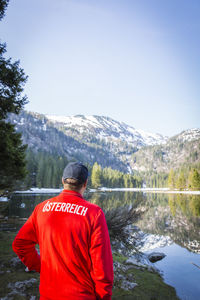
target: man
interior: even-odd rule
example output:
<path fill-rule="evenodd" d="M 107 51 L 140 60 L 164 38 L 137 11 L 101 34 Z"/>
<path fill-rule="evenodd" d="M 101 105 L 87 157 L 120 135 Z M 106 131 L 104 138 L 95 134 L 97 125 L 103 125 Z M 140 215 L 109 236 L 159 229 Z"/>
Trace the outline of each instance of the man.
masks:
<path fill-rule="evenodd" d="M 50 299 L 55 300 L 78 300 L 111 299 L 113 280 L 113 263 L 109 236 L 106 222 L 104 214 L 100 207 L 88 202 L 82 197 L 87 185 L 88 171 L 86 167 L 80 163 L 69 163 L 64 170 L 62 181 L 65 189 L 56 197 L 47 200 L 37 205 L 32 214 L 20 230 L 17 235 L 13 243 L 13 249 L 29 270 L 34 270 L 40 273 L 40 300 L 46 300 Z M 35 246 L 38 243 L 40 247 L 40 256 L 36 251 Z"/>

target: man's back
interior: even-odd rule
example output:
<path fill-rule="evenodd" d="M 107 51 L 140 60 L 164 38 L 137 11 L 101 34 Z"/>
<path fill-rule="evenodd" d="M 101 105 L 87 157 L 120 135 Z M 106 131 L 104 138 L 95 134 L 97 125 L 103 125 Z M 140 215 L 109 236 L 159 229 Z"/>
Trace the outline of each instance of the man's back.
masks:
<path fill-rule="evenodd" d="M 40 291 L 41 299 L 55 299 L 59 300 L 70 299 L 75 300 L 88 299 L 111 299 L 113 279 L 113 264 L 109 236 L 104 215 L 101 209 L 97 206 L 86 201 L 78 192 L 68 190 L 64 190 L 59 196 L 45 201 L 38 205 L 29 219 L 19 232 L 13 244 L 13 249 L 23 261 L 30 269 L 39 269 L 39 260 L 35 252 L 35 243 L 39 243 L 40 247 L 40 261 L 41 265 L 40 274 Z M 26 249 L 26 255 L 21 253 L 22 244 Z M 35 261 L 29 256 L 33 255 Z M 26 243 L 30 239 L 32 243 Z"/>

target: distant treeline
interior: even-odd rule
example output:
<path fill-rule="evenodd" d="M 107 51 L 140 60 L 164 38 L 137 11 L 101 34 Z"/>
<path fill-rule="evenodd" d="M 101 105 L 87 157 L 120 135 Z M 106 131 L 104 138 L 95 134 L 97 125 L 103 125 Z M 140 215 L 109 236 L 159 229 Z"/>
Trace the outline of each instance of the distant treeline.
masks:
<path fill-rule="evenodd" d="M 101 166 L 96 163 L 95 163 L 92 168 L 91 175 L 91 186 L 95 188 L 101 187 L 101 186 L 113 188 L 112 187 L 126 188 L 141 187 L 142 187 L 143 182 L 142 178 L 136 175 L 126 174 L 116 170 L 114 170 L 108 167 L 109 168 L 101 168 Z"/>
<path fill-rule="evenodd" d="M 50 154 L 46 152 L 35 152 L 29 149 L 28 148 L 26 157 L 27 163 L 27 174 L 26 178 L 23 182 L 23 188 L 35 187 L 42 188 L 57 188 L 62 187 L 62 177 L 63 171 L 68 162 L 69 162 L 66 157 Z M 88 186 L 96 188 L 103 186 L 108 187 L 142 187 L 142 179 L 138 176 L 123 173 L 119 171 L 108 168 L 101 168 L 101 166 L 96 163 L 93 166 L 87 165 L 90 174 L 88 182 Z"/>
<path fill-rule="evenodd" d="M 29 149 L 28 148 L 26 157 L 27 165 L 27 175 L 25 181 L 24 180 L 25 187 L 52 188 L 58 188 L 62 186 L 62 174 L 65 167 L 68 162 L 68 160 L 64 157 L 47 153 L 48 152 L 35 152 Z"/>
<path fill-rule="evenodd" d="M 200 190 L 200 174 L 196 168 L 194 168 L 189 171 L 190 172 L 186 172 L 183 170 L 179 170 L 179 172 L 175 171 L 172 168 L 170 171 L 168 178 L 168 187 L 171 189 L 186 190 L 184 189 L 195 190 Z"/>
<path fill-rule="evenodd" d="M 108 167 L 103 169 L 96 161 L 93 166 L 87 165 L 90 175 L 88 181 L 88 186 L 93 188 L 104 187 L 114 188 L 115 187 L 123 188 L 142 187 L 145 182 L 147 187 L 158 188 L 168 187 L 171 189 L 185 190 L 183 189 L 200 190 L 200 175 L 199 168 L 191 168 L 187 167 L 175 170 L 171 169 L 169 173 L 156 173 L 150 172 L 139 175 L 126 174 Z M 26 154 L 27 166 L 27 174 L 26 178 L 23 182 L 23 188 L 33 187 L 56 188 L 62 187 L 62 175 L 65 167 L 69 161 L 66 157 L 56 155 L 45 152 L 35 152 L 29 149 L 28 149 Z"/>
<path fill-rule="evenodd" d="M 163 188 L 168 187 L 168 174 L 166 173 L 160 172 L 162 173 L 156 173 L 152 171 L 152 172 L 141 173 L 140 177 L 141 176 L 142 177 L 146 187 L 155 188 Z"/>
<path fill-rule="evenodd" d="M 197 163 L 196 167 L 189 166 L 187 165 L 178 169 L 173 169 L 171 168 L 169 173 L 165 173 L 161 172 L 162 173 L 151 172 L 141 173 L 141 177 L 142 177 L 144 182 L 147 187 L 156 188 L 163 188 L 167 187 L 171 189 L 184 190 L 186 189 L 191 190 L 200 190 L 200 167 Z"/>

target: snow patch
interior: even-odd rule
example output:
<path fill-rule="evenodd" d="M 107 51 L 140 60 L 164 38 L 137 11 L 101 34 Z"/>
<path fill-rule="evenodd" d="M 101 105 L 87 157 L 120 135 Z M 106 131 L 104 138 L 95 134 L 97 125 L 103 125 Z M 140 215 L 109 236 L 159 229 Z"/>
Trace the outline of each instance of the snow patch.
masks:
<path fill-rule="evenodd" d="M 30 190 L 20 191 L 15 191 L 15 193 L 19 193 L 22 194 L 20 193 L 31 194 L 56 194 L 60 193 L 63 189 L 43 188 L 31 188 Z"/>
<path fill-rule="evenodd" d="M 8 200 L 8 198 L 6 197 L 0 197 L 0 202 L 7 202 Z"/>

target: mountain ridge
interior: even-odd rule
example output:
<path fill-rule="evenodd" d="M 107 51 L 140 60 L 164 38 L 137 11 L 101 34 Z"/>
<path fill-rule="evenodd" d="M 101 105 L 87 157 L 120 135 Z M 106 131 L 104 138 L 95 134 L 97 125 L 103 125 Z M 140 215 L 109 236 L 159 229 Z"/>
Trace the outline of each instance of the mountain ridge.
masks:
<path fill-rule="evenodd" d="M 30 112 L 23 111 L 18 115 L 11 114 L 8 120 L 16 125 L 16 130 L 22 133 L 23 142 L 35 151 L 45 151 L 51 153 L 55 153 L 59 155 L 66 156 L 69 160 L 76 159 L 92 165 L 95 161 L 103 167 L 110 167 L 117 170 L 130 173 L 135 172 L 140 172 L 152 170 L 156 172 L 169 172 L 169 169 L 174 165 L 175 167 L 187 161 L 198 162 L 200 158 L 200 129 L 190 129 L 172 137 L 168 138 L 159 134 L 153 134 L 139 130 L 122 122 L 117 121 L 109 117 L 101 116 L 86 116 L 82 115 L 70 116 L 53 116 Z M 193 158 L 188 159 L 189 155 Z"/>
<path fill-rule="evenodd" d="M 45 115 L 49 120 L 55 123 L 64 124 L 67 128 L 67 126 L 72 127 L 73 125 L 79 128 L 80 131 L 82 132 L 86 126 L 92 127 L 96 127 L 98 129 L 97 136 L 100 138 L 105 138 L 113 134 L 115 138 L 119 138 L 122 140 L 127 140 L 135 144 L 139 147 L 149 145 L 161 143 L 165 143 L 168 137 L 166 137 L 160 134 L 152 133 L 140 129 L 136 129 L 132 126 L 120 121 L 117 121 L 108 116 L 88 115 L 61 116 L 55 115 Z"/>

